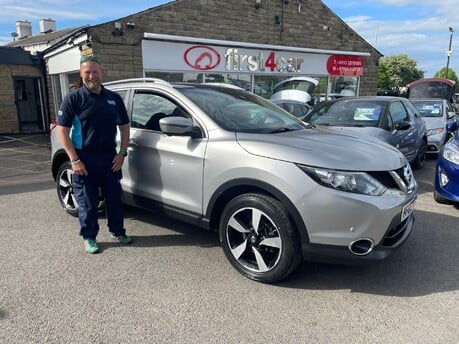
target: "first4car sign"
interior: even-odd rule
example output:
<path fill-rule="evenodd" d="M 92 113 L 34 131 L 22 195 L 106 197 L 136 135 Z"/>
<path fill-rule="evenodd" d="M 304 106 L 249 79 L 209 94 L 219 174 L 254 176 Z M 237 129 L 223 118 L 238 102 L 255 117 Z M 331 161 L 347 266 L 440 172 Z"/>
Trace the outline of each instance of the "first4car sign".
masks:
<path fill-rule="evenodd" d="M 363 74 L 364 57 L 369 55 L 365 53 L 356 53 L 338 54 L 334 51 L 329 51 L 265 45 L 213 40 L 201 40 L 184 37 L 177 37 L 166 35 L 144 34 L 149 38 L 142 41 L 143 64 L 144 70 L 190 71 L 230 73 L 279 74 L 334 75 L 359 76 Z M 164 39 L 153 39 L 160 36 Z M 161 36 L 167 36 L 167 41 Z"/>

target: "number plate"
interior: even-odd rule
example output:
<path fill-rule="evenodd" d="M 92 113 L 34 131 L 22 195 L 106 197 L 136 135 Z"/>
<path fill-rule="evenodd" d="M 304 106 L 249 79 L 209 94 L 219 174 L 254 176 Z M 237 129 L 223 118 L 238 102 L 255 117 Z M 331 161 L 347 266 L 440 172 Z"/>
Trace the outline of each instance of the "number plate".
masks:
<path fill-rule="evenodd" d="M 401 215 L 401 221 L 403 221 L 411 215 L 414 209 L 415 205 L 415 200 L 412 201 L 403 207 Z"/>

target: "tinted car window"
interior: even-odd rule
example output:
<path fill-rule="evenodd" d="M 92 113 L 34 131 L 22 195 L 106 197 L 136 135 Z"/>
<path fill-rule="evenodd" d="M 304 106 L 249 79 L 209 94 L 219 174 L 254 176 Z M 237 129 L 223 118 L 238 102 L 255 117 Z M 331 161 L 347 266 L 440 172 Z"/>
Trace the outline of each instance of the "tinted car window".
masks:
<path fill-rule="evenodd" d="M 375 101 L 359 101 L 351 100 L 353 101 L 343 100 L 324 105 L 316 110 L 310 118 L 310 122 L 316 124 L 346 126 L 378 126 L 384 107 L 384 102 Z"/>
<path fill-rule="evenodd" d="M 393 123 L 399 122 L 402 121 L 410 121 L 409 116 L 405 108 L 401 103 L 401 102 L 396 101 L 398 102 L 392 102 L 389 107 L 389 113 L 392 119 Z"/>
<path fill-rule="evenodd" d="M 134 128 L 138 128 L 154 130 L 159 130 L 159 119 L 164 118 L 162 117 L 173 115 L 174 111 L 177 107 L 176 104 L 167 98 L 161 95 L 148 92 L 139 91 L 135 93 L 133 100 L 132 121 L 131 126 Z"/>
<path fill-rule="evenodd" d="M 436 101 L 416 101 L 414 104 L 415 106 L 423 117 L 442 117 L 443 111 L 442 106 L 442 102 Z"/>

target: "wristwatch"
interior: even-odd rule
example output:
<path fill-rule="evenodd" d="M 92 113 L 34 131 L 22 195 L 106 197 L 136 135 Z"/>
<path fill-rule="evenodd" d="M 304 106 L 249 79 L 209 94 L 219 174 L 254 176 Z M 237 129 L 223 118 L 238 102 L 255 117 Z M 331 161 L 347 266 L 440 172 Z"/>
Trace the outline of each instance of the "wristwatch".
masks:
<path fill-rule="evenodd" d="M 119 150 L 118 154 L 119 154 L 125 157 L 128 155 L 127 151 L 121 150 Z"/>

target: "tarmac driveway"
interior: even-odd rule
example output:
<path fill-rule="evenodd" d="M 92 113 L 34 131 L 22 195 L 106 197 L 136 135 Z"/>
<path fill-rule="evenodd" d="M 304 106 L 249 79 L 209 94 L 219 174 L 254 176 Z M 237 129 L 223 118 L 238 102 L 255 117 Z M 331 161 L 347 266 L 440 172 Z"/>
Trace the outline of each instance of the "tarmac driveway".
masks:
<path fill-rule="evenodd" d="M 54 183 L 51 176 L 50 163 L 50 139 L 48 134 L 36 135 L 0 135 L 0 195 L 25 192 L 36 191 L 52 187 Z"/>

